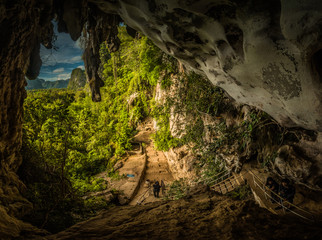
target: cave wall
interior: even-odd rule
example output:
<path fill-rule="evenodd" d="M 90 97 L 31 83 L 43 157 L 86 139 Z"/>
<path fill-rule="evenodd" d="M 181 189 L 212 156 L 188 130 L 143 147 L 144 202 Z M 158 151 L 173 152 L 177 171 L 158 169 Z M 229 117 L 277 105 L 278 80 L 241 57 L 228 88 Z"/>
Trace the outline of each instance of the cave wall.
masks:
<path fill-rule="evenodd" d="M 117 51 L 119 42 L 117 36 L 118 16 L 102 13 L 94 4 L 87 4 L 87 0 L 71 0 L 67 1 L 61 0 L 2 0 L 0 4 L 0 118 L 0 226 L 0 239 L 9 239 L 21 236 L 29 236 L 35 233 L 44 234 L 31 225 L 18 220 L 32 209 L 32 204 L 23 197 L 26 188 L 17 173 L 22 161 L 21 149 L 22 143 L 23 103 L 26 96 L 25 88 L 26 84 L 25 76 L 32 80 L 36 78 L 39 74 L 42 63 L 40 56 L 40 44 L 47 48 L 53 48 L 53 25 L 51 21 L 55 19 L 58 23 L 58 31 L 69 33 L 72 39 L 76 41 L 81 36 L 82 30 L 87 40 L 85 58 L 86 71 L 91 88 L 94 102 L 100 100 L 99 88 L 104 84 L 98 75 L 100 43 L 106 40 L 111 51 Z M 82 29 L 86 22 L 86 29 Z"/>
<path fill-rule="evenodd" d="M 119 14 L 128 25 L 148 36 L 158 46 L 164 51 L 179 59 L 189 68 L 208 77 L 210 81 L 224 89 L 238 102 L 254 106 L 268 113 L 284 126 L 291 127 L 297 126 L 313 130 L 322 131 L 322 112 L 321 108 L 322 94 L 320 90 L 322 85 L 321 65 L 322 59 L 322 2 L 318 0 L 301 1 L 297 0 L 274 0 L 270 1 L 260 0 L 209 0 L 189 1 L 175 0 L 171 1 L 163 0 L 110 1 L 98 0 L 89 0 L 106 12 Z"/>
<path fill-rule="evenodd" d="M 0 8 L 0 46 L 1 44 L 0 54 L 0 159 L 0 238 L 4 239 L 19 236 L 21 231 L 25 231 L 33 230 L 32 226 L 15 219 L 20 217 L 32 208 L 31 204 L 20 195 L 25 190 L 25 186 L 19 179 L 16 173 L 21 163 L 22 159 L 20 152 L 22 141 L 22 131 L 23 101 L 26 96 L 25 85 L 26 85 L 25 76 L 27 73 L 31 76 L 36 76 L 41 64 L 39 57 L 39 42 L 42 41 L 45 43 L 47 34 L 51 32 L 50 22 L 46 21 L 48 15 L 46 1 L 40 3 L 36 1 L 1 1 Z"/>
<path fill-rule="evenodd" d="M 175 179 L 185 179 L 188 183 L 192 184 L 198 180 L 209 177 L 209 170 L 212 164 L 200 164 L 200 156 L 207 157 L 217 160 L 210 160 L 222 164 L 228 171 L 240 172 L 245 164 L 252 162 L 254 168 L 258 167 L 264 169 L 268 175 L 281 179 L 286 177 L 294 183 L 316 191 L 322 191 L 322 134 L 316 132 L 298 128 L 291 129 L 283 128 L 265 114 L 257 109 L 247 105 L 239 104 L 224 93 L 221 98 L 215 114 L 210 112 L 206 113 L 197 109 L 200 103 L 195 105 L 196 111 L 185 109 L 189 104 L 186 97 L 188 88 L 192 88 L 199 92 L 195 85 L 191 86 L 184 80 L 185 76 L 173 74 L 171 78 L 172 83 L 170 89 L 163 89 L 158 82 L 156 88 L 155 101 L 163 106 L 168 100 L 172 105 L 169 116 L 169 124 L 171 135 L 176 138 L 184 140 L 185 133 L 191 138 L 198 141 L 198 143 L 193 141 L 182 146 L 171 148 L 164 153 L 168 161 L 169 167 Z M 190 127 L 199 125 L 197 134 L 203 137 L 197 140 L 193 133 L 187 132 Z M 158 123 L 155 119 L 154 128 L 158 130 Z M 219 102 L 217 98 L 211 101 Z M 201 120 L 203 127 L 199 126 Z M 212 149 L 208 153 L 207 149 Z"/>

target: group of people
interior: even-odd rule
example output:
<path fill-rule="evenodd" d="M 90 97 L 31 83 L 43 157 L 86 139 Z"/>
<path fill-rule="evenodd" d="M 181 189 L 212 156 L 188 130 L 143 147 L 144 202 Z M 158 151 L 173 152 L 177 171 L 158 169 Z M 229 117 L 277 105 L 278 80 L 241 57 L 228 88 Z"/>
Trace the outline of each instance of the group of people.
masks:
<path fill-rule="evenodd" d="M 153 187 L 153 191 L 154 197 L 159 198 L 159 194 L 161 189 L 162 191 L 162 195 L 166 194 L 165 193 L 165 185 L 163 181 L 164 180 L 161 180 L 161 184 L 160 185 L 159 181 L 152 181 L 154 182 Z M 151 184 L 150 180 L 147 180 L 148 187 L 150 187 L 150 183 Z"/>
<path fill-rule="evenodd" d="M 271 198 L 272 203 L 274 203 L 278 202 L 283 203 L 283 200 L 285 200 L 290 203 L 293 203 L 294 198 L 295 194 L 295 188 L 291 183 L 289 179 L 283 179 L 281 182 L 281 184 L 278 184 L 272 177 L 268 177 L 267 179 L 266 186 L 272 191 L 271 195 L 272 199 Z M 277 206 L 276 209 L 280 209 L 281 207 Z M 278 195 L 281 197 L 280 199 L 278 196 Z"/>

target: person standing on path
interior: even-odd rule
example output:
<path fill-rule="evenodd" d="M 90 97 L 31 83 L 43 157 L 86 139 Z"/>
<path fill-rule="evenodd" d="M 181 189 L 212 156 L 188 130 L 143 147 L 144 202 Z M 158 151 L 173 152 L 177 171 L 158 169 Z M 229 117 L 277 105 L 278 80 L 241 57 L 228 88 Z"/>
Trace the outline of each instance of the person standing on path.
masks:
<path fill-rule="evenodd" d="M 293 203 L 293 201 L 295 194 L 295 189 L 293 185 L 292 186 L 289 179 L 283 179 L 281 183 L 280 190 L 280 196 L 290 203 Z"/>
<path fill-rule="evenodd" d="M 278 202 L 279 200 L 278 196 L 277 195 L 279 191 L 279 185 L 272 177 L 268 177 L 267 179 L 266 186 L 271 192 L 271 202 L 274 203 Z"/>
<path fill-rule="evenodd" d="M 157 180 L 153 186 L 153 189 L 154 197 L 159 198 L 159 194 L 161 186 L 160 185 L 158 181 Z"/>
<path fill-rule="evenodd" d="M 161 186 L 162 196 L 166 195 L 165 194 L 165 185 L 163 180 L 161 180 Z"/>
<path fill-rule="evenodd" d="M 286 208 L 287 210 L 291 209 L 291 204 L 293 204 L 293 201 L 295 194 L 296 191 L 294 186 L 292 185 L 291 184 L 289 179 L 283 179 L 280 186 L 279 193 L 281 198 L 280 202 L 281 201 L 282 206 L 279 206 L 275 208 L 275 210 L 282 209 L 282 207 Z M 286 203 L 283 202 L 286 201 Z"/>

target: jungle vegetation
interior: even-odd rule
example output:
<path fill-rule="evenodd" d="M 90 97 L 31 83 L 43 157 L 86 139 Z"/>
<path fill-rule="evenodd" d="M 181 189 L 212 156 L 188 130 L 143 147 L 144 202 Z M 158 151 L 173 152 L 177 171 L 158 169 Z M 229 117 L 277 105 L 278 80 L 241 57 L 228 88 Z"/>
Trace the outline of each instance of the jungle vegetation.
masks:
<path fill-rule="evenodd" d="M 131 138 L 134 134 L 137 124 L 151 114 L 151 102 L 155 89 L 162 73 L 163 79 L 167 79 L 173 69 L 174 59 L 167 56 L 156 47 L 144 35 L 133 38 L 127 34 L 124 27 L 119 28 L 119 37 L 122 43 L 118 52 L 110 53 L 105 43 L 102 43 L 100 52 L 102 65 L 100 74 L 106 85 L 101 89 L 102 101 L 98 103 L 92 102 L 88 86 L 80 91 L 54 89 L 48 90 L 28 91 L 28 96 L 24 103 L 23 146 L 22 152 L 23 162 L 19 173 L 24 182 L 28 185 L 26 196 L 34 204 L 34 210 L 25 217 L 35 225 L 53 232 L 59 231 L 80 220 L 92 215 L 98 210 L 110 206 L 101 198 L 83 198 L 86 194 L 104 189 L 108 183 L 94 176 L 101 172 L 112 172 L 114 164 L 131 148 Z"/>
<path fill-rule="evenodd" d="M 196 154 L 196 168 L 202 169 L 202 180 L 206 182 L 226 167 L 217 152 L 231 151 L 230 147 L 235 143 L 239 146 L 237 151 L 249 158 L 258 156 L 264 165 L 269 164 L 269 160 L 252 149 L 264 149 L 260 145 L 269 139 L 265 132 L 274 132 L 270 141 L 280 145 L 285 139 L 285 131 L 272 121 L 267 114 L 253 109 L 241 123 L 228 128 L 221 114 L 228 112 L 236 117 L 239 113 L 224 91 L 214 86 L 203 77 L 195 73 L 179 73 L 178 62 L 161 51 L 147 38 L 139 34 L 134 39 L 126 33 L 125 27 L 119 27 L 119 36 L 121 44 L 119 51 L 110 53 L 106 44 L 102 43 L 100 48 L 101 64 L 99 73 L 105 84 L 101 89 L 102 102 L 92 102 L 88 85 L 82 90 L 60 89 L 29 91 L 24 104 L 23 147 L 21 153 L 23 157 L 23 163 L 19 171 L 20 177 L 27 186 L 26 198 L 34 205 L 33 209 L 25 218 L 33 224 L 54 233 L 62 230 L 81 220 L 93 215 L 99 210 L 107 208 L 112 204 L 99 197 L 88 197 L 89 193 L 104 190 L 108 183 L 95 176 L 104 171 L 108 174 L 114 175 L 113 165 L 131 148 L 131 138 L 135 135 L 137 125 L 148 117 L 152 117 L 157 121 L 158 129 L 153 137 L 155 146 L 160 150 L 166 151 L 170 148 L 188 144 Z M 174 137 L 170 128 L 170 115 L 174 113 L 192 117 L 193 121 L 186 122 L 184 127 Z M 218 124 L 210 129 L 216 136 L 210 144 L 205 142 L 205 129 L 211 127 L 205 125 L 201 116 L 206 115 L 219 119 Z M 174 182 L 169 193 L 169 199 L 181 198 L 188 187 L 183 182 Z M 157 86 L 169 93 L 158 102 L 154 101 Z M 173 95 L 173 86 L 176 90 Z"/>

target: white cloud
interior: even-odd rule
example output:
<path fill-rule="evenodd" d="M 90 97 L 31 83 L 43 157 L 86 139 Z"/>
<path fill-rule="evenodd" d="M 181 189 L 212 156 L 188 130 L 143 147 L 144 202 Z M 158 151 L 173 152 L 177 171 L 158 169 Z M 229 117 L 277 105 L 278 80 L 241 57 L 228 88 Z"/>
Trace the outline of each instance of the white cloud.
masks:
<path fill-rule="evenodd" d="M 56 77 L 58 78 L 56 79 L 63 80 L 70 78 L 70 73 L 65 73 L 67 74 L 60 74 Z"/>
<path fill-rule="evenodd" d="M 47 49 L 41 44 L 40 55 L 43 62 L 39 77 L 47 80 L 52 81 L 62 79 L 68 79 L 73 69 L 77 66 L 82 69 L 84 69 L 83 65 L 83 61 L 81 57 L 83 53 L 83 49 L 81 49 L 81 40 L 74 41 L 70 38 L 69 34 L 57 32 L 57 23 L 53 22 L 54 26 L 54 30 L 57 35 L 57 39 L 54 43 L 55 49 Z"/>
<path fill-rule="evenodd" d="M 82 65 L 81 65 L 76 68 L 79 68 L 83 70 L 86 68 Z"/>
<path fill-rule="evenodd" d="M 58 68 L 53 71 L 53 73 L 61 73 L 65 71 L 66 70 L 62 67 L 63 68 Z"/>
<path fill-rule="evenodd" d="M 81 56 L 77 56 L 70 58 L 68 62 L 71 63 L 76 63 L 82 61 L 82 60 Z"/>
<path fill-rule="evenodd" d="M 40 78 L 45 80 L 46 81 L 56 81 L 59 79 L 56 77 L 47 77 L 43 78 L 45 77 L 40 77 Z"/>
<path fill-rule="evenodd" d="M 47 49 L 42 45 L 41 44 L 40 54 L 43 64 L 43 66 L 54 66 L 60 63 L 77 63 L 81 64 L 83 61 L 81 57 L 83 53 L 83 50 L 79 47 L 79 42 L 75 42 L 71 39 L 69 35 L 64 33 L 56 33 L 57 35 L 57 39 L 54 44 L 56 48 L 56 50 L 52 49 Z"/>
<path fill-rule="evenodd" d="M 46 52 L 45 48 L 43 47 L 41 48 L 45 49 L 42 51 L 41 49 L 41 56 L 43 63 L 44 66 L 54 66 L 60 63 L 69 63 L 74 64 L 72 63 L 77 63 L 81 64 L 83 61 L 81 56 L 82 54 L 81 52 L 75 51 L 75 49 L 68 48 L 56 51 L 50 52 Z"/>

